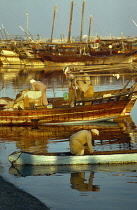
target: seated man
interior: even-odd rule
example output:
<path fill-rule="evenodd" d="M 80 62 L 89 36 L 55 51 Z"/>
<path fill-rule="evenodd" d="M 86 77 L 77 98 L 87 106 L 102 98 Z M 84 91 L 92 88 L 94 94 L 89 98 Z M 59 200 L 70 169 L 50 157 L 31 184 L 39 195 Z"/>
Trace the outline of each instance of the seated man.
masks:
<path fill-rule="evenodd" d="M 99 131 L 96 129 L 91 129 L 90 131 L 86 130 L 83 130 L 79 131 L 71 136 L 70 137 L 70 152 L 75 155 L 82 155 L 80 156 L 84 155 L 84 151 L 85 147 L 84 145 L 87 143 L 89 152 L 92 154 L 93 153 L 92 142 L 92 136 L 95 135 L 99 135 Z"/>

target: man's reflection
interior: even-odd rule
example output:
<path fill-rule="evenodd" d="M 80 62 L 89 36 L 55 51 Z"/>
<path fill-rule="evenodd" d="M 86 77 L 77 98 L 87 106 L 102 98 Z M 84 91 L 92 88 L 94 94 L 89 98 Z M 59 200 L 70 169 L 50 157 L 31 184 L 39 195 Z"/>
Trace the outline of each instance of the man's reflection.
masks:
<path fill-rule="evenodd" d="M 71 173 L 70 184 L 71 182 L 71 188 L 74 189 L 75 189 L 82 192 L 89 191 L 100 191 L 100 186 L 98 185 L 93 185 L 93 181 L 94 175 L 93 171 L 92 173 L 90 173 L 89 179 L 86 179 L 85 176 L 85 172 L 78 172 L 74 173 Z"/>

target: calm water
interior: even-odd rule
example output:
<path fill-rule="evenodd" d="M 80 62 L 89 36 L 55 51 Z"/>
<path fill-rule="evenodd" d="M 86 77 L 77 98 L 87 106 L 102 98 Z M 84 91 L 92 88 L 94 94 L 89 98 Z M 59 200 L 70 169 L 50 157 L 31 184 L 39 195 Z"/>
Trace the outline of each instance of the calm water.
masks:
<path fill-rule="evenodd" d="M 36 197 L 50 208 L 53 209 L 108 209 L 125 209 L 123 210 L 135 209 L 137 204 L 136 196 L 137 176 L 137 164 L 127 165 L 103 166 L 86 166 L 68 167 L 64 166 L 58 167 L 44 167 L 40 166 L 34 167 L 21 167 L 13 168 L 8 161 L 8 155 L 17 150 L 32 151 L 38 152 L 40 151 L 44 152 L 69 151 L 69 136 L 78 130 L 85 129 L 91 129 L 92 125 L 83 125 L 79 126 L 62 126 L 58 127 L 54 126 L 47 127 L 41 126 L 37 128 L 29 127 L 0 127 L 0 171 L 2 176 L 16 186 L 22 189 Z M 21 90 L 29 87 L 29 80 L 32 78 L 43 81 L 47 86 L 47 93 L 48 97 L 61 96 L 67 91 L 67 82 L 62 72 L 52 73 L 47 74 L 44 70 L 8 69 L 0 69 L 0 97 L 8 97 L 15 98 L 17 93 Z M 126 119 L 121 124 L 109 123 L 93 126 L 100 130 L 100 135 L 93 143 L 94 150 L 108 150 L 137 149 L 137 103 L 136 103 L 131 113 L 131 117 Z M 124 74 L 118 79 L 111 75 L 106 75 L 106 70 L 102 71 L 102 75 L 93 74 L 91 78 L 95 91 L 109 89 L 123 88 L 130 77 L 127 73 L 131 72 L 131 68 L 116 68 L 115 74 L 121 72 Z M 134 76 L 129 85 L 129 87 L 134 83 L 135 79 Z"/>

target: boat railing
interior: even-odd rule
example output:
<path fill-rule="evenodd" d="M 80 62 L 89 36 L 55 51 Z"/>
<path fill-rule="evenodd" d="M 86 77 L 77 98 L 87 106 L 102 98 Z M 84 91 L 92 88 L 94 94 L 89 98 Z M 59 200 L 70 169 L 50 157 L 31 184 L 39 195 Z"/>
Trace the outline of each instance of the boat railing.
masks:
<path fill-rule="evenodd" d="M 87 105 L 98 104 L 112 102 L 123 100 L 128 100 L 128 101 L 132 99 L 133 95 L 136 96 L 133 98 L 136 98 L 137 94 L 137 91 L 131 91 L 131 89 L 127 89 L 123 91 L 121 90 L 116 92 L 112 91 L 112 93 L 104 93 L 103 91 L 102 95 L 95 92 L 93 96 L 94 97 L 89 97 L 83 98 L 79 100 L 75 99 L 74 104 L 74 106 L 80 106 Z M 54 105 L 52 106 L 55 108 L 60 108 L 61 106 L 66 107 L 70 107 L 69 99 L 67 100 L 62 99 L 64 98 L 59 98 L 55 100 L 53 99 L 49 100 L 50 103 Z"/>
<path fill-rule="evenodd" d="M 130 88 L 129 91 L 117 93 L 112 95 L 110 94 L 108 94 L 105 98 L 103 95 L 99 97 L 86 98 L 83 100 L 75 101 L 75 106 L 80 105 L 86 105 L 86 103 L 94 104 L 105 103 L 116 101 L 125 100 L 130 100 L 132 98 L 133 94 L 137 94 L 137 91 L 130 91 Z"/>

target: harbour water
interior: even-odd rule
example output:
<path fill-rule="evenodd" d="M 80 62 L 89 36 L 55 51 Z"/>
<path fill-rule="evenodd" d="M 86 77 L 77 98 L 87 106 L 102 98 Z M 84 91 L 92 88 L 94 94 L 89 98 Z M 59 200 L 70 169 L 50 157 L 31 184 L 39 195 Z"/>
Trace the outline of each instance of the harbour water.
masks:
<path fill-rule="evenodd" d="M 36 128 L 31 126 L 27 127 L 12 127 L 4 126 L 0 127 L 0 175 L 17 187 L 29 193 L 37 198 L 51 209 L 101 209 L 108 210 L 122 209 L 126 210 L 131 209 L 135 209 L 137 204 L 136 196 L 137 174 L 137 164 L 97 166 L 77 166 L 73 167 L 63 166 L 58 167 L 40 166 L 12 167 L 8 160 L 8 155 L 15 151 L 24 150 L 22 151 L 38 152 L 42 152 L 46 151 L 51 152 L 58 152 L 69 151 L 69 136 L 78 130 L 83 129 L 91 129 L 94 125 L 81 125 L 77 126 L 40 126 Z M 0 69 L 0 97 L 8 97 L 15 98 L 17 93 L 22 89 L 26 89 L 30 87 L 29 80 L 33 78 L 41 81 L 45 83 L 47 87 L 47 96 L 50 97 L 62 96 L 67 90 L 67 82 L 62 72 L 60 71 L 50 73 L 46 71 L 38 69 L 23 69 L 15 68 L 9 69 Z M 137 149 L 137 104 L 136 102 L 129 118 L 125 118 L 122 123 L 118 124 L 112 122 L 96 125 L 96 128 L 100 130 L 99 138 L 95 139 L 93 143 L 94 150 L 106 150 Z M 119 67 L 116 71 L 109 75 L 112 71 L 103 72 L 99 75 L 97 72 L 90 77 L 95 91 L 110 89 L 114 89 L 123 88 L 133 74 L 136 74 L 136 65 L 133 69 L 126 67 L 127 68 Z M 137 76 L 134 76 L 129 84 L 129 88 L 135 81 Z M 117 80 L 116 75 L 122 72 Z"/>

